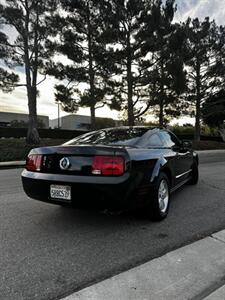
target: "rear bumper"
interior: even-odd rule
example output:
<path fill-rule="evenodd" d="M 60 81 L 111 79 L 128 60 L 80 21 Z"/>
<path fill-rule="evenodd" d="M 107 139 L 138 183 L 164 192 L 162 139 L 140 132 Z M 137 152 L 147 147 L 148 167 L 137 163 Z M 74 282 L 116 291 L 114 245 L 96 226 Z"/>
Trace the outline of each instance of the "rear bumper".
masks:
<path fill-rule="evenodd" d="M 119 177 L 108 177 L 86 176 L 80 176 L 56 174 L 50 174 L 34 172 L 30 172 L 25 169 L 22 173 L 22 182 L 25 193 L 31 198 L 46 202 L 58 204 L 67 202 L 61 200 L 57 200 L 50 197 L 50 184 L 63 185 L 69 185 L 71 188 L 71 194 L 72 198 L 71 205 L 80 208 L 113 209 L 122 209 L 132 207 L 132 201 L 130 201 L 131 196 L 135 193 L 136 186 L 136 182 L 132 180 L 130 174 L 127 173 Z"/>

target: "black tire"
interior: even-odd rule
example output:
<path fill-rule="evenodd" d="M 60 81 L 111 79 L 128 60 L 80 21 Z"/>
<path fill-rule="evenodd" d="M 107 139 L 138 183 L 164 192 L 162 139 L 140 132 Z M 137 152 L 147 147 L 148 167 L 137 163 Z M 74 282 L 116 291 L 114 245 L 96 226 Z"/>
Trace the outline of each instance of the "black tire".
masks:
<path fill-rule="evenodd" d="M 191 178 L 189 182 L 188 183 L 192 185 L 196 185 L 198 182 L 199 176 L 198 165 L 196 161 L 193 163 L 191 170 L 192 168 L 191 174 Z"/>
<path fill-rule="evenodd" d="M 170 202 L 170 187 L 169 180 L 167 176 L 164 172 L 161 172 L 158 177 L 156 181 L 155 187 L 149 196 L 149 200 L 150 200 L 148 207 L 149 216 L 152 221 L 160 221 L 164 219 L 168 214 Z M 160 185 L 162 181 L 167 184 L 168 194 L 168 202 L 166 208 L 166 210 L 164 206 L 164 209 L 160 208 L 159 199 L 159 191 Z"/>

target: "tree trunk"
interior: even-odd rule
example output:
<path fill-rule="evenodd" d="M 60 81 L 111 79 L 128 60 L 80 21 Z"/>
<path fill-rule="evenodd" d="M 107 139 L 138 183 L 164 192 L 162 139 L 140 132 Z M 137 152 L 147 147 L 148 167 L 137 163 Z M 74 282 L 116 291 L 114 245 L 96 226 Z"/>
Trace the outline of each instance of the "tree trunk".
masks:
<path fill-rule="evenodd" d="M 224 142 L 225 142 L 225 126 L 221 126 L 219 130 L 219 132 Z"/>
<path fill-rule="evenodd" d="M 25 23 L 24 47 L 24 53 L 25 71 L 26 77 L 27 95 L 28 99 L 29 119 L 28 129 L 26 141 L 29 144 L 34 144 L 39 145 L 40 141 L 39 135 L 37 129 L 37 113 L 36 106 L 37 90 L 36 86 L 37 78 L 37 65 L 38 55 L 37 38 L 38 40 L 37 34 L 38 34 L 36 29 L 35 36 L 35 57 L 36 63 L 34 67 L 33 65 L 34 70 L 33 71 L 33 83 L 31 80 L 31 65 L 29 53 L 29 25 L 30 19 L 28 6 L 28 2 L 29 1 L 25 0 L 25 4 L 27 8 L 26 12 Z M 37 22 L 38 24 L 38 19 L 39 17 L 37 14 Z"/>
<path fill-rule="evenodd" d="M 91 130 L 95 130 L 96 129 L 96 125 L 95 110 L 95 106 L 93 105 L 92 104 L 90 108 L 91 118 Z"/>
<path fill-rule="evenodd" d="M 159 115 L 159 126 L 162 127 L 164 126 L 164 83 L 163 85 L 164 81 L 164 72 L 163 63 L 162 59 L 160 65 L 161 69 L 161 76 L 160 91 L 159 108 L 160 108 Z"/>
<path fill-rule="evenodd" d="M 160 101 L 159 106 L 160 106 L 159 117 L 159 126 L 162 127 L 164 126 L 164 103 L 163 96 L 161 93 L 160 97 Z"/>
<path fill-rule="evenodd" d="M 195 128 L 195 139 L 196 141 L 200 141 L 200 135 L 201 131 L 200 124 L 200 100 L 198 97 L 196 100 L 196 113 Z"/>
<path fill-rule="evenodd" d="M 134 126 L 134 122 L 133 105 L 133 94 L 132 79 L 131 66 L 132 65 L 128 64 L 127 75 L 128 92 L 128 125 L 130 126 Z"/>
<path fill-rule="evenodd" d="M 200 141 L 200 133 L 201 129 L 200 127 L 201 109 L 201 90 L 200 71 L 200 65 L 201 64 L 197 63 L 196 74 L 196 107 L 195 124 L 195 139 L 196 141 Z"/>
<path fill-rule="evenodd" d="M 92 36 L 92 31 L 90 17 L 90 13 L 89 11 L 88 18 L 88 51 L 89 69 L 89 74 L 90 92 L 90 105 L 91 123 L 91 130 L 95 130 L 96 126 L 95 111 L 95 103 L 96 105 L 95 96 L 95 77 L 93 65 L 93 55 Z"/>
<path fill-rule="evenodd" d="M 36 100 L 36 90 L 34 90 L 31 87 L 31 89 L 28 93 L 28 99 L 29 117 L 29 123 L 26 141 L 28 145 L 29 144 L 33 144 L 37 145 L 40 143 L 40 139 L 37 128 L 37 119 Z M 36 87 L 34 88 L 36 89 Z"/>
<path fill-rule="evenodd" d="M 128 96 L 128 125 L 130 126 L 134 126 L 134 121 L 133 102 L 133 90 L 132 71 L 132 62 L 131 53 L 130 36 L 128 32 L 127 41 L 127 48 L 128 52 L 127 63 L 127 78 Z"/>
<path fill-rule="evenodd" d="M 27 136 L 26 140 L 27 144 L 34 144 L 38 145 L 40 143 L 40 139 L 37 128 L 37 117 L 36 100 L 37 94 L 36 89 L 36 85 L 34 86 L 31 85 L 31 78 L 30 73 L 29 64 L 25 66 L 26 72 L 27 92 L 28 101 L 29 117 L 28 129 Z"/>

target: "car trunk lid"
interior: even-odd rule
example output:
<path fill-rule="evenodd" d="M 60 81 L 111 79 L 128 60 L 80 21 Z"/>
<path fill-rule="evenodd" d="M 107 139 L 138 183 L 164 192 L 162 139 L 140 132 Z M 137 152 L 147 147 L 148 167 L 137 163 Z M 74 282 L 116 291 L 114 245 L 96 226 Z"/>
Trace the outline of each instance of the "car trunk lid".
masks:
<path fill-rule="evenodd" d="M 59 174 L 63 174 L 95 176 L 97 174 L 93 174 L 92 171 L 93 162 L 96 156 L 119 156 L 124 158 L 125 166 L 125 170 L 127 170 L 129 166 L 129 157 L 127 152 L 124 147 L 118 147 L 98 145 L 78 145 L 76 146 L 65 146 L 45 147 L 33 149 L 30 154 L 37 154 L 42 155 L 42 163 L 41 172 L 48 173 Z"/>

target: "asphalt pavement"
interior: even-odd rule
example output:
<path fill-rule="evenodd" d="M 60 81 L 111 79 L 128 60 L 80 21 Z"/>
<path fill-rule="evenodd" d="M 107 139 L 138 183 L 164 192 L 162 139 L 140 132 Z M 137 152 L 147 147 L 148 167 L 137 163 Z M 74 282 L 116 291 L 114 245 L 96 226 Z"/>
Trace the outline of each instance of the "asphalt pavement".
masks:
<path fill-rule="evenodd" d="M 160 223 L 153 223 L 140 216 L 129 214 L 117 216 L 106 215 L 95 212 L 79 211 L 43 203 L 27 198 L 22 189 L 20 178 L 21 169 L 0 170 L 0 296 L 0 300 L 17 299 L 59 299 L 85 287 L 138 265 L 225 228 L 225 161 L 207 163 L 207 158 L 205 163 L 200 166 L 200 183 L 196 186 L 187 185 L 172 195 L 172 201 L 168 218 Z"/>

